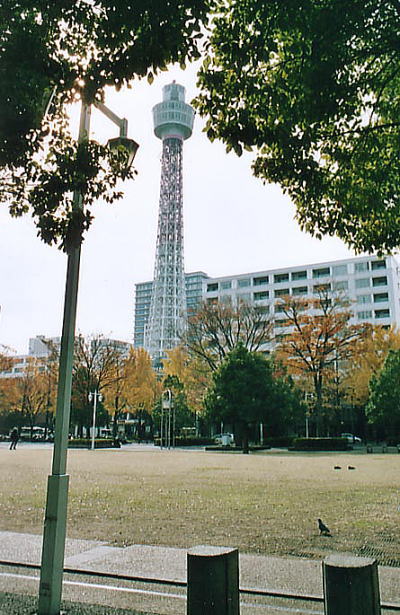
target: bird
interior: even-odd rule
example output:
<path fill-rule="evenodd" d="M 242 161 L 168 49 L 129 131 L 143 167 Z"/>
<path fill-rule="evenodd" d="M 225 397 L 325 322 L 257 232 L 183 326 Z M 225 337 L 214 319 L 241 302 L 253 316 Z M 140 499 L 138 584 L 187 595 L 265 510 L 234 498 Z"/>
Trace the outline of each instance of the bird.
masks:
<path fill-rule="evenodd" d="M 336 466 L 338 465 L 334 466 L 335 471 L 336 470 L 340 470 L 341 468 L 341 466 Z"/>
<path fill-rule="evenodd" d="M 318 518 L 318 526 L 320 531 L 320 535 L 328 536 L 331 537 L 331 533 L 328 527 L 324 524 L 320 518 Z"/>
<path fill-rule="evenodd" d="M 348 470 L 355 470 L 356 468 L 354 466 L 348 465 Z"/>

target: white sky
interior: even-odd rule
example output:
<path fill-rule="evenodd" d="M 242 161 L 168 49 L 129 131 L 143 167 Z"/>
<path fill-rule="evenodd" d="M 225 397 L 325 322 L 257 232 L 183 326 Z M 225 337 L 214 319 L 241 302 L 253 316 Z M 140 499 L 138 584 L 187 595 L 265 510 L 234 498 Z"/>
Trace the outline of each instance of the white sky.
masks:
<path fill-rule="evenodd" d="M 226 154 L 224 146 L 218 142 L 210 143 L 202 130 L 204 122 L 196 116 L 193 136 L 184 144 L 184 208 L 185 268 L 186 272 L 201 270 L 213 277 L 346 258 L 354 254 L 339 239 L 329 238 L 319 241 L 301 232 L 294 220 L 294 207 L 278 186 L 266 185 L 252 176 L 250 166 L 253 154 L 246 153 L 239 159 L 234 153 Z M 196 94 L 194 70 L 172 69 L 155 79 L 151 86 L 144 81 L 134 83 L 132 89 L 118 92 L 110 91 L 105 102 L 118 116 L 128 118 L 128 135 L 141 144 L 134 163 L 139 173 L 136 180 L 123 184 L 125 197 L 112 205 L 100 203 L 93 208 L 95 219 L 83 244 L 77 320 L 77 330 L 84 334 L 97 333 L 129 341 L 133 341 L 134 307 L 134 284 L 152 279 L 155 253 L 160 176 L 161 142 L 153 134 L 151 107 L 162 100 L 162 86 L 175 80 L 186 87 L 186 103 Z M 38 335 L 56 336 L 61 334 L 66 262 L 66 256 L 54 247 L 47 246 L 38 239 L 35 228 L 29 217 L 12 220 L 4 204 L 0 209 L 0 306 L 0 342 L 20 353 L 28 352 L 28 338 Z M 94 109 L 92 115 L 92 137 L 102 142 L 118 134 L 118 128 Z"/>

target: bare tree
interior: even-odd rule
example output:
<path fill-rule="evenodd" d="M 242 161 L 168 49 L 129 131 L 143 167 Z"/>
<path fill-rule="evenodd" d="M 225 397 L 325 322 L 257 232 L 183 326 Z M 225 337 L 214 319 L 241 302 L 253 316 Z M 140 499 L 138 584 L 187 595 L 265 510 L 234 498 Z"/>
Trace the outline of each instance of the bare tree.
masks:
<path fill-rule="evenodd" d="M 108 339 L 101 335 L 94 335 L 87 338 L 79 335 L 75 341 L 72 392 L 72 415 L 80 427 L 89 426 L 91 414 L 88 398 L 90 391 L 104 392 L 109 388 L 116 389 L 118 382 L 124 378 L 124 373 L 121 367 L 127 348 L 116 341 Z"/>
<path fill-rule="evenodd" d="M 266 344 L 272 340 L 272 324 L 262 307 L 257 307 L 241 301 L 235 307 L 231 304 L 220 302 L 212 303 L 204 302 L 198 311 L 189 319 L 187 329 L 182 340 L 189 352 L 205 361 L 210 368 L 214 371 L 228 353 L 241 343 L 248 351 L 257 351 L 262 349 Z"/>

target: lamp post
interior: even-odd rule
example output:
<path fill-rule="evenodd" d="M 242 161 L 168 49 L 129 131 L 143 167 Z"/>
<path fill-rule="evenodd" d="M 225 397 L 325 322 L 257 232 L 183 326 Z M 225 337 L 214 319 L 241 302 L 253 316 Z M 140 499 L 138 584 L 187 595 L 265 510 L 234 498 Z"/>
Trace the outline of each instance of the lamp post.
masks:
<path fill-rule="evenodd" d="M 163 437 L 163 424 L 164 426 L 164 430 L 166 435 L 165 442 L 166 447 L 170 450 L 171 444 L 171 420 L 172 398 L 172 392 L 170 389 L 166 389 L 163 394 L 162 400 L 161 419 L 161 447 L 162 449 Z M 165 426 L 163 419 L 164 415 L 164 411 L 167 411 L 167 421 L 166 419 L 167 426 Z M 175 440 L 172 445 L 175 446 Z M 175 424 L 174 426 L 174 432 L 175 430 Z"/>
<path fill-rule="evenodd" d="M 101 402 L 103 399 L 103 395 L 96 390 L 93 392 L 89 392 L 88 397 L 90 404 L 93 400 L 93 408 L 92 427 L 91 450 L 95 450 L 95 437 L 96 421 L 97 401 Z"/>
<path fill-rule="evenodd" d="M 63 321 L 59 365 L 59 375 L 57 397 L 55 431 L 52 467 L 52 474 L 48 477 L 46 507 L 44 524 L 40 582 L 39 587 L 38 615 L 59 615 L 60 611 L 65 543 L 69 477 L 66 472 L 71 393 L 73 355 L 79 275 L 80 255 L 81 250 L 80 245 L 67 247 L 67 270 L 65 292 Z M 127 120 L 119 118 L 101 103 L 96 101 L 95 106 L 120 128 L 119 143 L 109 143 L 110 147 L 123 146 L 130 152 L 125 165 L 131 164 L 139 146 L 133 141 L 126 138 Z M 91 106 L 82 101 L 78 140 L 78 144 L 87 141 L 89 137 Z M 83 209 L 83 194 L 76 190 L 73 195 L 73 207 L 77 210 Z"/>
<path fill-rule="evenodd" d="M 311 414 L 311 410 L 310 406 L 314 398 L 314 394 L 310 392 L 305 392 L 304 396 L 305 396 L 306 407 L 305 418 L 305 437 L 309 439 L 309 419 Z"/>

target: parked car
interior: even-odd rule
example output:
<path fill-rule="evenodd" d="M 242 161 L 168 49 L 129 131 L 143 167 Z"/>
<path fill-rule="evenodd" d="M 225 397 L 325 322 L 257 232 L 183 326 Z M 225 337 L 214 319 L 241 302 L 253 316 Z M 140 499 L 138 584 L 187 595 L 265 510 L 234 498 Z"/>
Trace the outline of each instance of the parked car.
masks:
<path fill-rule="evenodd" d="M 234 445 L 234 435 L 231 433 L 223 433 L 221 434 L 217 434 L 213 436 L 213 440 L 215 444 L 217 444 L 225 446 L 229 446 Z"/>
<path fill-rule="evenodd" d="M 341 433 L 341 437 L 344 438 L 346 438 L 348 442 L 353 444 L 362 442 L 361 438 L 350 433 Z"/>
<path fill-rule="evenodd" d="M 20 436 L 22 440 L 29 440 L 40 441 L 45 439 L 45 428 L 37 426 L 35 426 L 31 429 L 28 425 L 20 428 Z"/>

